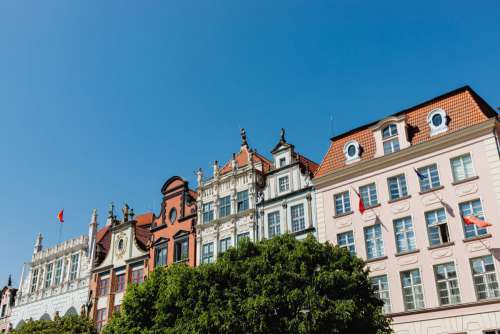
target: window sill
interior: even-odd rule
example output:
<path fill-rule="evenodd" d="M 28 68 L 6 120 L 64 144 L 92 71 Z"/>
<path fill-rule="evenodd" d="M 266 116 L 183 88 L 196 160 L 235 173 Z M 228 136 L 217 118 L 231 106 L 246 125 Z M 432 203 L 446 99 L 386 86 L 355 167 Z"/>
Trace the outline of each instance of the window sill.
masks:
<path fill-rule="evenodd" d="M 438 191 L 439 190 L 444 189 L 444 186 L 441 185 L 441 186 L 429 189 L 429 190 L 424 191 L 420 191 L 419 194 L 422 195 L 434 192 L 434 191 Z"/>
<path fill-rule="evenodd" d="M 398 199 L 389 200 L 388 203 L 389 204 L 395 203 L 401 201 L 411 198 L 411 195 L 406 195 L 408 196 L 397 198 Z"/>
<path fill-rule="evenodd" d="M 395 257 L 397 257 L 413 254 L 418 253 L 421 251 L 418 249 L 413 250 L 404 252 L 398 253 L 395 254 Z"/>
<path fill-rule="evenodd" d="M 354 211 L 349 211 L 351 212 L 341 213 L 343 214 L 338 214 L 334 215 L 333 219 L 334 218 L 341 218 L 347 216 L 348 216 L 354 213 Z"/>
<path fill-rule="evenodd" d="M 436 245 L 430 246 L 426 249 L 431 250 L 447 247 L 450 246 L 453 246 L 455 244 L 452 240 L 452 242 L 449 242 Z"/>
<path fill-rule="evenodd" d="M 464 239 L 463 240 L 464 243 L 466 243 L 479 240 L 490 238 L 492 237 L 492 235 L 488 233 L 489 234 L 486 234 L 470 238 Z"/>
<path fill-rule="evenodd" d="M 383 257 L 378 257 L 366 260 L 365 263 L 370 263 L 379 261 L 388 259 L 388 257 L 386 256 L 381 256 Z"/>
<path fill-rule="evenodd" d="M 365 211 L 368 210 L 370 210 L 381 206 L 381 204 L 379 203 L 377 204 L 376 204 L 369 206 L 365 206 Z"/>
<path fill-rule="evenodd" d="M 470 181 L 476 180 L 480 178 L 477 176 L 473 176 L 475 177 L 472 177 L 458 181 L 452 182 L 453 187 L 454 186 L 469 182 Z"/>

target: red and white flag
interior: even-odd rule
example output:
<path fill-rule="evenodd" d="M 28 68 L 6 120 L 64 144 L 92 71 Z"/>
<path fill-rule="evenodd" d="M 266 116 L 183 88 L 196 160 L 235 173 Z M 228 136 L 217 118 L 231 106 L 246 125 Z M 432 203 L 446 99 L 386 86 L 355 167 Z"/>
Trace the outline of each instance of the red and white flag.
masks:
<path fill-rule="evenodd" d="M 356 194 L 357 195 L 359 200 L 358 205 L 358 209 L 362 216 L 366 210 L 363 200 L 359 193 L 353 188 L 353 190 Z"/>
<path fill-rule="evenodd" d="M 57 214 L 57 218 L 60 223 L 63 223 L 64 221 L 63 217 L 64 211 L 64 209 L 62 210 Z"/>
<path fill-rule="evenodd" d="M 489 223 L 480 219 L 473 215 L 467 215 L 469 216 L 464 216 L 462 217 L 465 224 L 468 225 L 475 225 L 481 228 L 492 226 L 493 225 Z"/>

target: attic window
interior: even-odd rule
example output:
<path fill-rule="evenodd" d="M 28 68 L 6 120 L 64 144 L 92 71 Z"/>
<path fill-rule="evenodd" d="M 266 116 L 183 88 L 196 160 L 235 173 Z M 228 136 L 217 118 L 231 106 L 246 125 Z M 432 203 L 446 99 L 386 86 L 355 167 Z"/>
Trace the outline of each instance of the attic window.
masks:
<path fill-rule="evenodd" d="M 429 125 L 431 131 L 430 134 L 432 136 L 445 132 L 448 130 L 447 123 L 447 117 L 446 113 L 443 109 L 439 108 L 433 110 L 429 113 L 427 118 L 427 122 Z"/>
<path fill-rule="evenodd" d="M 389 125 L 382 129 L 382 136 L 384 153 L 385 155 L 390 154 L 396 152 L 400 150 L 400 145 L 399 141 L 397 128 L 396 124 L 389 124 Z"/>
<path fill-rule="evenodd" d="M 358 142 L 354 140 L 352 140 L 345 144 L 344 149 L 344 154 L 346 158 L 346 162 L 349 163 L 357 161 L 360 159 L 360 147 Z"/>
<path fill-rule="evenodd" d="M 279 159 L 279 167 L 281 167 L 285 166 L 286 162 L 286 158 L 284 157 L 283 157 Z"/>

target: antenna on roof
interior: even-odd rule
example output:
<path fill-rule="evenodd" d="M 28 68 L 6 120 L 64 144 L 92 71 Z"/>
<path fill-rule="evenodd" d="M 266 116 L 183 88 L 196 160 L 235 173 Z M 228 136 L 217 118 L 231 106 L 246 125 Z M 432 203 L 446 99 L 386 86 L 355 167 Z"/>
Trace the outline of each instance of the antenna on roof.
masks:
<path fill-rule="evenodd" d="M 334 135 L 334 117 L 333 113 L 331 114 L 330 115 L 330 137 L 333 137 Z"/>

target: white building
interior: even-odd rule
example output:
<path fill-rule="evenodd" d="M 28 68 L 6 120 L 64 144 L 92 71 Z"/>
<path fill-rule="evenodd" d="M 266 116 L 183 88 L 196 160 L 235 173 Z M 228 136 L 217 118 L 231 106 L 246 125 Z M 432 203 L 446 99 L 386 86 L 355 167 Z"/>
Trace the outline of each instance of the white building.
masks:
<path fill-rule="evenodd" d="M 13 328 L 17 328 L 27 320 L 53 319 L 56 314 L 62 316 L 70 314 L 78 314 L 85 311 L 89 296 L 89 290 L 91 259 L 94 255 L 88 251 L 94 249 L 94 244 L 96 229 L 95 210 L 89 228 L 89 236 L 84 235 L 68 240 L 53 247 L 44 250 L 42 244 L 42 235 L 38 234 L 31 262 L 24 264 L 15 305 L 12 311 L 11 321 Z"/>
<path fill-rule="evenodd" d="M 257 206 L 259 214 L 258 222 L 261 239 L 268 238 L 285 233 L 290 233 L 301 239 L 311 232 L 316 237 L 315 195 L 311 179 L 319 165 L 295 152 L 294 146 L 286 142 L 284 129 L 282 129 L 280 140 L 271 152 L 273 156 L 273 166 L 265 175 L 266 179 L 265 188 Z"/>
<path fill-rule="evenodd" d="M 216 160 L 213 167 L 213 177 L 203 181 L 203 174 L 200 168 L 198 172 L 198 196 L 197 200 L 198 210 L 197 239 L 197 265 L 204 263 L 210 263 L 216 260 L 218 255 L 237 243 L 242 238 L 249 238 L 253 240 L 259 240 L 259 233 L 257 225 L 256 208 L 257 194 L 263 189 L 265 180 L 264 174 L 271 169 L 272 163 L 268 160 L 250 148 L 247 142 L 245 130 L 241 130 L 242 143 L 238 153 L 233 154 L 233 158 L 220 169 Z"/>

